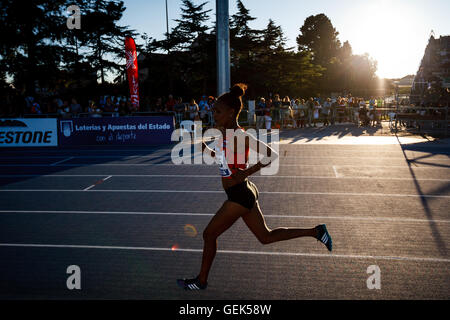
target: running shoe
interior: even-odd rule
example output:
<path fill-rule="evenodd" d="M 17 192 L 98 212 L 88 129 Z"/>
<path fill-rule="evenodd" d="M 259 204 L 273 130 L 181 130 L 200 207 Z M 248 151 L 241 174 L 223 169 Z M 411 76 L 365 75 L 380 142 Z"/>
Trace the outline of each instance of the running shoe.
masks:
<path fill-rule="evenodd" d="M 177 285 L 186 290 L 203 290 L 207 288 L 207 283 L 203 285 L 200 282 L 197 276 L 196 278 L 192 279 L 177 279 Z"/>
<path fill-rule="evenodd" d="M 328 232 L 325 224 L 324 224 L 316 226 L 318 233 L 317 240 L 323 243 L 331 253 L 332 250 L 332 239 L 329 233 Z"/>

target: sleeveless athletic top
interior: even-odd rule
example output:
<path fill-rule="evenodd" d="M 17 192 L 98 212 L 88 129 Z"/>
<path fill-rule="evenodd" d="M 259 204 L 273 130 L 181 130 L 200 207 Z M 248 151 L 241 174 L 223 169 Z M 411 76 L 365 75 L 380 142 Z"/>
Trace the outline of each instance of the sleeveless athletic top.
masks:
<path fill-rule="evenodd" d="M 244 169 L 248 168 L 249 149 L 247 146 L 245 149 L 245 154 L 234 152 L 234 160 L 232 164 L 228 164 L 227 159 L 227 152 L 229 151 L 227 148 L 227 142 L 226 137 L 219 140 L 215 147 L 215 156 L 218 160 L 219 164 L 220 175 L 224 178 L 231 179 L 231 175 L 239 169 Z M 244 131 L 241 127 L 240 130 Z"/>

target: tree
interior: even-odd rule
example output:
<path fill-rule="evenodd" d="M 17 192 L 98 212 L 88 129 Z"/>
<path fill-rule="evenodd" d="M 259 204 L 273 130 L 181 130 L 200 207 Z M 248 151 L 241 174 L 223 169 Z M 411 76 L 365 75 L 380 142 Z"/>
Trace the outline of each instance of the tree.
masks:
<path fill-rule="evenodd" d="M 258 36 L 260 32 L 249 27 L 248 23 L 257 19 L 254 17 L 250 16 L 250 12 L 244 5 L 241 0 L 237 0 L 237 4 L 238 12 L 231 17 L 230 26 L 230 30 L 231 38 L 239 37 L 244 38 L 248 40 L 255 40 Z"/>
<path fill-rule="evenodd" d="M 183 5 L 181 8 L 181 19 L 176 19 L 177 25 L 172 31 L 169 38 L 173 49 L 183 50 L 187 50 L 194 42 L 198 38 L 205 35 L 209 28 L 205 23 L 209 18 L 208 13 L 212 10 L 204 10 L 204 6 L 209 2 L 205 2 L 196 6 L 191 0 L 183 0 Z"/>
<path fill-rule="evenodd" d="M 262 31 L 250 28 L 249 23 L 257 18 L 250 16 L 250 12 L 244 5 L 241 0 L 237 0 L 237 4 L 238 12 L 231 17 L 230 26 L 231 65 L 232 65 L 231 75 L 235 82 L 245 82 L 252 83 L 256 80 L 254 76 L 258 73 L 257 66 L 258 58 L 262 51 L 261 42 Z M 251 85 L 247 94 L 252 94 L 254 89 Z"/>
<path fill-rule="evenodd" d="M 31 95 L 35 94 L 36 85 L 43 87 L 58 71 L 62 56 L 66 50 L 62 43 L 63 31 L 66 25 L 61 9 L 66 4 L 64 0 L 47 1 L 37 0 L 18 1 L 10 0 L 3 0 L 0 11 L 0 36 L 2 40 L 0 44 L 0 69 L 3 74 L 7 74 L 12 77 L 15 87 Z"/>
<path fill-rule="evenodd" d="M 105 75 L 107 71 L 118 72 L 122 71 L 125 65 L 124 52 L 124 37 L 131 36 L 135 37 L 137 34 L 134 30 L 130 30 L 127 26 L 120 26 L 116 24 L 121 18 L 126 8 L 123 1 L 111 0 L 86 0 L 82 12 L 82 31 L 77 36 L 80 46 L 87 49 L 87 53 L 83 56 L 97 71 L 102 84 L 105 83 Z M 122 63 L 117 62 L 122 60 Z"/>
<path fill-rule="evenodd" d="M 260 83 L 264 90 L 261 94 L 282 93 L 293 96 L 298 96 L 314 89 L 314 83 L 321 74 L 322 68 L 312 63 L 312 57 L 310 53 L 300 52 L 296 53 L 292 52 L 292 48 L 285 48 L 286 43 L 286 39 L 280 26 L 277 26 L 274 21 L 270 19 L 267 26 L 262 32 L 262 39 L 261 41 L 262 53 L 259 58 L 256 72 L 258 77 L 256 83 Z"/>
<path fill-rule="evenodd" d="M 300 34 L 297 38 L 298 50 L 301 52 L 308 52 L 312 53 L 314 62 L 323 66 L 327 66 L 332 58 L 337 56 L 338 52 L 341 47 L 341 43 L 337 37 L 339 34 L 333 26 L 329 18 L 324 14 L 320 14 L 313 16 L 309 16 L 305 21 L 303 25 L 300 29 Z"/>

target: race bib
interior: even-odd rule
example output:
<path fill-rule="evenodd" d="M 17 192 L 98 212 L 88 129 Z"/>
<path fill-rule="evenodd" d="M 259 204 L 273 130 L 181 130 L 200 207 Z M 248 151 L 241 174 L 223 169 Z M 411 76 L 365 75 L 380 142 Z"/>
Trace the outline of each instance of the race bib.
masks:
<path fill-rule="evenodd" d="M 232 173 L 230 169 L 226 160 L 225 151 L 224 149 L 217 146 L 216 149 L 216 157 L 218 161 L 220 174 L 222 177 L 227 177 L 231 176 Z"/>

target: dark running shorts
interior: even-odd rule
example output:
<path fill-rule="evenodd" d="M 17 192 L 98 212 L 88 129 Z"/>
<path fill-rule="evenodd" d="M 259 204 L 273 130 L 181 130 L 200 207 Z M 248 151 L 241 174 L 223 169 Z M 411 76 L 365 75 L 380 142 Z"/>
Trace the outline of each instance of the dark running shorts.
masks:
<path fill-rule="evenodd" d="M 248 180 L 244 182 L 233 186 L 225 190 L 228 197 L 228 200 L 239 204 L 243 206 L 248 209 L 252 209 L 258 199 L 259 193 L 256 185 Z"/>

